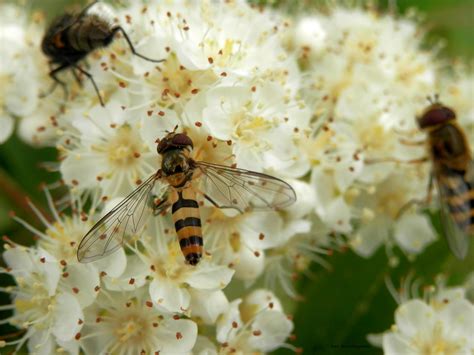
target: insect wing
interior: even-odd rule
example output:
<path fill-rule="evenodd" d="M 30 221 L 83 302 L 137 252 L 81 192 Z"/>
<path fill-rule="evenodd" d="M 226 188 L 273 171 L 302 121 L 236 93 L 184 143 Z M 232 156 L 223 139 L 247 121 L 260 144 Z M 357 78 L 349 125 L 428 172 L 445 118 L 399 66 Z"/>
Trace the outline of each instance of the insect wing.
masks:
<path fill-rule="evenodd" d="M 292 187 L 284 181 L 272 176 L 247 170 L 230 167 L 199 161 L 195 163 L 197 169 L 202 173 L 201 182 L 201 186 L 206 198 L 217 207 L 222 208 L 232 208 L 237 210 L 242 213 L 249 210 L 274 210 L 284 208 L 296 201 L 296 194 Z"/>
<path fill-rule="evenodd" d="M 80 262 L 91 262 L 102 258 L 112 253 L 122 246 L 126 240 L 140 233 L 149 216 L 153 209 L 153 206 L 149 204 L 151 192 L 157 179 L 157 175 L 153 174 L 130 194 L 125 199 L 99 220 L 83 238 L 78 248 L 77 257 Z"/>
<path fill-rule="evenodd" d="M 444 234 L 445 233 L 450 249 L 457 258 L 461 259 L 465 258 L 469 249 L 470 237 L 469 235 L 472 230 L 471 204 L 474 196 L 470 197 L 473 193 L 471 188 L 474 187 L 474 178 L 470 182 L 465 179 L 470 174 L 463 174 L 443 166 L 440 173 L 436 177 L 438 186 L 441 209 L 441 221 Z"/>

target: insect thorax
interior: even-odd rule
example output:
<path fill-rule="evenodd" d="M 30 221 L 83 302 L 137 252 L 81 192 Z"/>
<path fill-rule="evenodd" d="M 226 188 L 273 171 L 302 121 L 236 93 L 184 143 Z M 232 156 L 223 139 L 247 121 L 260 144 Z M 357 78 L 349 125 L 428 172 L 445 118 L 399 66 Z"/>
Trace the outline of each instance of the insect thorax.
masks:
<path fill-rule="evenodd" d="M 189 170 L 189 167 L 187 155 L 184 148 L 178 148 L 169 150 L 162 154 L 162 164 L 161 169 L 165 176 L 169 176 L 181 173 L 187 174 Z"/>
<path fill-rule="evenodd" d="M 454 124 L 446 124 L 430 132 L 430 143 L 433 156 L 436 159 L 450 161 L 454 164 L 459 165 L 464 165 L 462 161 L 469 161 L 469 150 L 466 140 L 462 131 Z M 459 163 L 456 163 L 455 160 L 459 160 Z"/>

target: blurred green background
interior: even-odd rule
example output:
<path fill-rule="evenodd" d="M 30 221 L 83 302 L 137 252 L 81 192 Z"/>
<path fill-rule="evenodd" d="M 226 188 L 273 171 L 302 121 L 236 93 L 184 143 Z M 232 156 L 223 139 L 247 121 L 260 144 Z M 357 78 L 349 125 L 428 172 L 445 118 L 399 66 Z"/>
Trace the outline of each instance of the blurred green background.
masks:
<path fill-rule="evenodd" d="M 313 277 L 299 279 L 298 290 L 305 298 L 296 304 L 293 312 L 296 330 L 296 339 L 290 343 L 302 348 L 305 354 L 379 354 L 382 350 L 371 347 L 366 341 L 366 334 L 387 330 L 393 322 L 393 316 L 397 305 L 387 290 L 384 280 L 387 275 L 397 286 L 402 277 L 416 269 L 416 278 L 421 278 L 425 284 L 432 283 L 434 276 L 440 273 L 447 275 L 450 284 L 462 283 L 470 271 L 474 270 L 474 260 L 458 261 L 448 251 L 445 241 L 441 239 L 426 250 L 414 263 L 409 262 L 401 255 L 398 268 L 389 268 L 384 250 L 380 250 L 375 256 L 368 260 L 363 259 L 350 252 L 336 254 L 329 259 L 333 270 L 328 271 L 315 264 L 312 269 Z M 13 136 L 8 142 L 0 146 L 0 235 L 15 235 L 15 240 L 22 244 L 32 244 L 32 235 L 9 218 L 8 211 L 15 210 L 17 214 L 36 227 L 40 224 L 25 207 L 25 196 L 30 196 L 36 205 L 45 208 L 45 201 L 39 187 L 42 182 L 50 183 L 59 180 L 59 174 L 48 172 L 39 164 L 56 160 L 55 149 L 37 149 L 29 147 Z M 474 1 L 470 0 L 399 0 L 395 4 L 401 13 L 413 7 L 425 14 L 425 25 L 431 30 L 429 39 L 435 41 L 443 37 L 447 45 L 441 54 L 449 58 L 461 57 L 471 64 L 474 57 Z M 47 10 L 49 16 L 53 16 L 69 6 L 83 2 L 70 0 L 45 0 L 27 2 L 27 7 Z M 319 6 L 328 1 L 265 1 L 253 0 L 254 5 L 282 6 L 289 9 Z M 7 295 L 0 294 L 0 304 L 10 303 Z M 3 325 L 0 334 L 9 333 L 14 329 Z M 5 276 L 1 275 L 0 284 L 10 283 Z M 383 8 L 389 7 L 386 0 L 377 5 Z M 290 350 L 278 350 L 276 354 L 289 354 Z M 469 253 L 474 256 L 474 249 Z"/>

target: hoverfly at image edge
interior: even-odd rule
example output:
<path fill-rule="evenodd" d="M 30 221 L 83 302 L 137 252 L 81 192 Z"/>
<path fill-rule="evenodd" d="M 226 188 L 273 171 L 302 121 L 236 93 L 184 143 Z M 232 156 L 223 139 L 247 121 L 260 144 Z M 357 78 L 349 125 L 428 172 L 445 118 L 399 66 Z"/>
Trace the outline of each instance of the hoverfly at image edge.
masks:
<path fill-rule="evenodd" d="M 466 135 L 456 121 L 456 115 L 453 110 L 437 101 L 437 97 L 417 120 L 420 128 L 427 131 L 429 148 L 432 162 L 432 179 L 436 181 L 440 204 L 441 225 L 449 246 L 454 255 L 460 259 L 464 259 L 468 253 L 470 240 L 474 235 L 474 164 Z"/>

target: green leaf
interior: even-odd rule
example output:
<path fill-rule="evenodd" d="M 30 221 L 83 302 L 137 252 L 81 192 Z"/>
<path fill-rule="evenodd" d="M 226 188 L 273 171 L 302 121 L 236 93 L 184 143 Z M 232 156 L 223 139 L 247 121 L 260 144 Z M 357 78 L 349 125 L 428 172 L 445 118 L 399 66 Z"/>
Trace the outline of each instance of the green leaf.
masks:
<path fill-rule="evenodd" d="M 380 349 L 373 348 L 365 341 L 368 333 L 378 333 L 388 330 L 394 321 L 394 314 L 397 304 L 387 289 L 384 278 L 389 277 L 397 287 L 401 279 L 412 272 L 415 279 L 421 279 L 424 284 L 432 284 L 435 276 L 442 273 L 447 275 L 451 284 L 458 284 L 463 282 L 470 271 L 474 270 L 474 258 L 461 261 L 452 256 L 445 241 L 441 239 L 432 245 L 411 264 L 403 255 L 399 255 L 401 263 L 394 269 L 388 266 L 388 261 L 384 251 L 380 250 L 376 255 L 369 259 L 364 259 L 351 252 L 335 255 L 330 261 L 333 267 L 331 273 L 316 266 L 314 267 L 316 275 L 312 280 L 306 279 L 301 282 L 299 292 L 305 296 L 305 301 L 299 305 L 294 318 L 297 338 L 296 345 L 303 348 L 305 353 L 312 354 L 318 352 L 329 354 L 355 353 L 372 354 L 381 353 Z M 474 255 L 474 245 L 471 245 L 470 255 Z M 287 353 L 285 350 L 276 353 Z"/>

